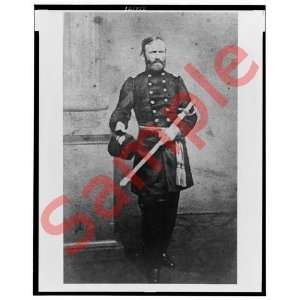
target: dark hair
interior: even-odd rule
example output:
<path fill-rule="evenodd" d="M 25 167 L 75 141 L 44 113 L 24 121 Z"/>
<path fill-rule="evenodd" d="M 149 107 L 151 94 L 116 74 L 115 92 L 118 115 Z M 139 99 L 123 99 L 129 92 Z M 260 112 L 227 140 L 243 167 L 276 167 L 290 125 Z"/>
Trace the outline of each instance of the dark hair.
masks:
<path fill-rule="evenodd" d="M 145 46 L 150 43 L 156 40 L 160 40 L 164 42 L 163 38 L 159 36 L 154 36 L 156 37 L 148 37 L 144 39 L 143 40 L 141 44 L 141 51 L 140 55 L 144 55 L 145 57 Z"/>

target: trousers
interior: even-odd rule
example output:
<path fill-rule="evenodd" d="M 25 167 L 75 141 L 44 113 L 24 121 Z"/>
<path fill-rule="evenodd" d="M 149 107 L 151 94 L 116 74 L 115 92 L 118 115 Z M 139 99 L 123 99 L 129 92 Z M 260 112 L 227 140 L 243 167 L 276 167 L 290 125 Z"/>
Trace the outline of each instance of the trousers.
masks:
<path fill-rule="evenodd" d="M 147 264 L 152 267 L 160 267 L 162 254 L 166 252 L 169 245 L 176 220 L 180 192 L 172 192 L 163 195 L 139 196 L 138 201 L 142 217 L 142 227 L 141 234 L 144 250 L 144 256 Z"/>

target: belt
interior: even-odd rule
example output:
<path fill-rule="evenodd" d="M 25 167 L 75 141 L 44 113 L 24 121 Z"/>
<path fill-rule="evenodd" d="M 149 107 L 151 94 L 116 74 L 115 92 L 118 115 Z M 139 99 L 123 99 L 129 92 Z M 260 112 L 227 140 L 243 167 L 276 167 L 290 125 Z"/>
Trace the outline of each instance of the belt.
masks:
<path fill-rule="evenodd" d="M 153 136 L 154 137 L 159 138 L 160 133 L 168 127 L 147 126 L 139 125 L 139 132 L 142 136 L 144 133 L 145 137 L 149 136 Z"/>

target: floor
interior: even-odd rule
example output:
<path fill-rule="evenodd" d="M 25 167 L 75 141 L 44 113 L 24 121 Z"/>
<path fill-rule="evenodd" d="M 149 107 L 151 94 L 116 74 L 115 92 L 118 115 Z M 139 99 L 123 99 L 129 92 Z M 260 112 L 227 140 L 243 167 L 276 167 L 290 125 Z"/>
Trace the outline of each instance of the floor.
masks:
<path fill-rule="evenodd" d="M 236 214 L 219 213 L 221 214 L 188 214 L 178 215 L 171 243 L 169 247 L 169 254 L 176 263 L 176 270 L 161 269 L 161 283 L 198 283 L 228 284 L 236 283 L 237 272 L 236 229 Z M 105 251 L 101 253 L 83 253 L 71 258 L 65 256 L 64 271 L 64 275 L 65 283 L 147 283 L 142 257 L 136 249 L 130 249 L 126 251 Z"/>

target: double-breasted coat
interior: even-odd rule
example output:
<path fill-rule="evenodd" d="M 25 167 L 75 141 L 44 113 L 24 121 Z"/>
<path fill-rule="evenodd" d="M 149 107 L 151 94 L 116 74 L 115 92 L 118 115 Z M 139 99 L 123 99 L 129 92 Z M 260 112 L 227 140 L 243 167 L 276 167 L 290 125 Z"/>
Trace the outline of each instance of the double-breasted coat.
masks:
<path fill-rule="evenodd" d="M 180 76 L 176 76 L 164 70 L 158 72 L 146 70 L 135 77 L 130 77 L 126 80 L 121 89 L 118 103 L 110 118 L 109 126 L 114 133 L 117 122 L 122 122 L 127 129 L 132 110 L 134 110 L 139 127 L 139 132 L 137 141 L 131 151 L 134 151 L 134 167 L 159 140 L 158 133 L 156 128 L 169 127 L 181 111 L 182 108 L 186 107 L 191 100 L 183 80 Z M 139 195 L 158 195 L 165 194 L 169 192 L 176 192 L 189 187 L 193 185 L 193 181 L 185 139 L 185 137 L 195 125 L 197 120 L 197 115 L 192 107 L 190 111 L 178 125 L 181 134 L 175 139 L 182 142 L 184 167 L 186 178 L 186 184 L 184 187 L 176 184 L 176 171 L 177 163 L 175 141 L 169 141 L 156 152 L 153 158 L 148 161 L 136 174 L 139 181 L 143 183 L 142 186 L 136 184 L 133 177 L 131 188 L 133 192 Z"/>

